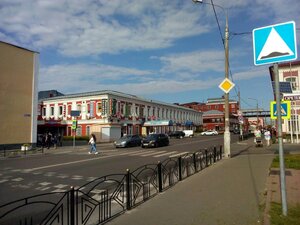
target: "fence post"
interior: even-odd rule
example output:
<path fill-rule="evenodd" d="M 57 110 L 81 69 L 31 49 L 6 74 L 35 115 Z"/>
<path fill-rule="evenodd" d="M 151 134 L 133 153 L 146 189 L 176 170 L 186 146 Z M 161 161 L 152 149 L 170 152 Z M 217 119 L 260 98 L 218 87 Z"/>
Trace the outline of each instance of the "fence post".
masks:
<path fill-rule="evenodd" d="M 162 165 L 160 161 L 158 161 L 158 172 L 157 170 L 158 174 L 158 180 L 159 192 L 162 192 L 163 187 L 161 186 L 163 186 L 162 175 Z"/>
<path fill-rule="evenodd" d="M 131 170 L 127 169 L 126 178 L 126 209 L 129 210 L 131 209 L 131 197 L 130 182 L 130 171 Z"/>
<path fill-rule="evenodd" d="M 220 154 L 219 156 L 221 161 L 222 157 L 222 145 L 220 145 L 219 155 Z"/>
<path fill-rule="evenodd" d="M 216 163 L 217 153 L 216 146 L 214 146 L 213 151 L 214 161 L 213 159 L 214 163 Z"/>
<path fill-rule="evenodd" d="M 193 153 L 193 161 L 194 165 L 195 173 L 197 172 L 197 168 L 196 157 L 196 153 Z"/>
<path fill-rule="evenodd" d="M 206 167 L 208 167 L 208 151 L 209 150 L 205 149 L 205 155 Z"/>
<path fill-rule="evenodd" d="M 70 225 L 75 225 L 75 193 L 74 188 L 75 187 L 71 186 L 70 195 Z"/>
<path fill-rule="evenodd" d="M 182 160 L 181 155 L 178 159 L 178 165 L 179 177 L 179 181 L 182 181 Z"/>

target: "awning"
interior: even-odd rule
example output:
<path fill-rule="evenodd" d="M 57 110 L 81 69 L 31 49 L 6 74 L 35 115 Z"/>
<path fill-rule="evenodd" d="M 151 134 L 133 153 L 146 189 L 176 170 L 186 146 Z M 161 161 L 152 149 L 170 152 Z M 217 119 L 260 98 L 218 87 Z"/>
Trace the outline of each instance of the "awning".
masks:
<path fill-rule="evenodd" d="M 193 122 L 191 121 L 186 121 L 185 124 L 185 126 L 192 126 L 193 124 Z"/>
<path fill-rule="evenodd" d="M 146 121 L 144 124 L 144 126 L 171 126 L 173 125 L 173 121 L 171 120 L 153 120 L 149 121 Z"/>

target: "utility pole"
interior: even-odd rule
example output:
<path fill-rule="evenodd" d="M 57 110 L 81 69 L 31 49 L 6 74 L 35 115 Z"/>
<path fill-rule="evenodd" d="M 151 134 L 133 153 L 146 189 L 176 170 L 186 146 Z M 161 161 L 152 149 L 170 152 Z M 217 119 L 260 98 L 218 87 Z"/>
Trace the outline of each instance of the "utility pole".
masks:
<path fill-rule="evenodd" d="M 230 129 L 229 110 L 229 93 L 225 93 L 225 123 L 224 142 L 224 153 L 226 158 L 230 158 L 231 157 L 230 140 Z M 226 17 L 225 36 L 225 60 L 225 78 L 229 79 L 229 37 L 228 18 L 228 14 L 226 10 Z"/>

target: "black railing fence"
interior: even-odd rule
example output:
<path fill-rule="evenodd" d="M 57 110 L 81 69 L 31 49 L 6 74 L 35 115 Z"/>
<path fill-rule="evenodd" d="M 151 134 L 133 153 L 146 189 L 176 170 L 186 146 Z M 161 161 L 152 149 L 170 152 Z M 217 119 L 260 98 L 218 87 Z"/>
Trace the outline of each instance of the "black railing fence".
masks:
<path fill-rule="evenodd" d="M 102 224 L 137 206 L 142 203 L 173 186 L 178 182 L 200 171 L 222 159 L 222 145 L 218 148 L 214 147 L 200 150 L 194 153 L 188 153 L 175 158 L 169 158 L 157 164 L 150 164 L 142 166 L 133 171 L 128 170 L 123 174 L 114 174 L 101 177 L 94 180 L 78 188 L 71 187 L 69 191 L 58 193 L 49 193 L 37 195 L 8 203 L 4 205 L 0 206 L 0 225 L 79 225 Z"/>

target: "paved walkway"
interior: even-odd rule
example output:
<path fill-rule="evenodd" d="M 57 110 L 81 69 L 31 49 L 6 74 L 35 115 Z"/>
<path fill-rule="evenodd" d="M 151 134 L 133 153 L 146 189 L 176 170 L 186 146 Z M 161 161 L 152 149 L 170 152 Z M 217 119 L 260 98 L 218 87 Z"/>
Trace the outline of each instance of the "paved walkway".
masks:
<path fill-rule="evenodd" d="M 274 157 L 274 153 L 278 146 L 276 145 L 269 147 L 255 148 L 252 139 L 239 143 L 231 145 L 232 152 L 235 157 L 223 160 L 190 177 L 164 192 L 134 209 L 106 224 L 111 225 L 130 225 L 134 224 L 153 225 L 246 225 L 263 224 L 262 219 L 264 215 L 262 207 L 266 198 L 267 188 L 267 179 L 269 176 L 269 167 Z M 287 148 L 294 149 L 299 146 L 284 146 Z M 277 182 L 277 189 L 279 188 Z"/>

